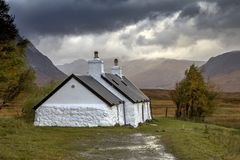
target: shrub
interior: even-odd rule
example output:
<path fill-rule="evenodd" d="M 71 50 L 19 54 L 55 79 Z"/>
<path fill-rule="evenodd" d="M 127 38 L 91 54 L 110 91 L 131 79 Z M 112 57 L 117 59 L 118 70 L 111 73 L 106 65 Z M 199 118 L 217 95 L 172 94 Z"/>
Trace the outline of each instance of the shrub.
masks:
<path fill-rule="evenodd" d="M 23 112 L 23 116 L 22 117 L 28 122 L 32 123 L 34 119 L 35 110 L 32 108 L 35 106 L 46 96 L 52 91 L 54 90 L 59 83 L 58 81 L 52 81 L 47 85 L 43 87 L 39 87 L 35 86 L 36 87 L 32 88 L 28 95 L 26 100 L 24 104 L 22 112 Z"/>

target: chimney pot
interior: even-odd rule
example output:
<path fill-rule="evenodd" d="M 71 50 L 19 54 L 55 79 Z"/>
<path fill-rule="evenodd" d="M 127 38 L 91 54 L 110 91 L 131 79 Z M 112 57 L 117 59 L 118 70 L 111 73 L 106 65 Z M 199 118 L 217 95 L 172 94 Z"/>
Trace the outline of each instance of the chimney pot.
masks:
<path fill-rule="evenodd" d="M 112 68 L 112 74 L 117 75 L 122 78 L 123 74 L 122 76 L 122 69 L 119 65 L 118 67 L 118 59 L 116 59 L 118 58 L 114 59 L 114 66 Z"/>
<path fill-rule="evenodd" d="M 114 59 L 114 66 L 118 66 L 118 59 Z"/>
<path fill-rule="evenodd" d="M 94 58 L 99 58 L 98 53 L 98 51 L 95 51 L 94 54 Z"/>
<path fill-rule="evenodd" d="M 104 72 L 104 67 L 103 62 L 98 56 L 98 52 L 96 51 L 94 51 L 94 58 L 93 60 L 89 60 L 88 63 L 88 74 L 94 77 L 100 77 L 102 73 L 103 74 Z"/>

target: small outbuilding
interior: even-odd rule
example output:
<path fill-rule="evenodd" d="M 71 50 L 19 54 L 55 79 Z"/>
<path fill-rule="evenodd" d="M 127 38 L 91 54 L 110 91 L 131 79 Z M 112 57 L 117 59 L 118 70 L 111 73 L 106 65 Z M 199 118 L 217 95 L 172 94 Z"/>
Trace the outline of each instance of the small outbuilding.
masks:
<path fill-rule="evenodd" d="M 61 126 L 84 127 L 109 126 L 113 126 L 117 124 L 122 125 L 126 125 L 128 124 L 137 127 L 139 123 L 143 123 L 147 120 L 152 120 L 151 113 L 150 99 L 139 89 L 122 74 L 122 69 L 118 65 L 118 60 L 114 59 L 114 65 L 112 68 L 112 73 L 105 73 L 103 62 L 98 56 L 98 52 L 95 52 L 93 60 L 88 61 L 88 75 L 82 75 L 80 76 L 72 74 L 38 104 L 34 107 L 35 111 L 35 115 L 34 126 Z"/>

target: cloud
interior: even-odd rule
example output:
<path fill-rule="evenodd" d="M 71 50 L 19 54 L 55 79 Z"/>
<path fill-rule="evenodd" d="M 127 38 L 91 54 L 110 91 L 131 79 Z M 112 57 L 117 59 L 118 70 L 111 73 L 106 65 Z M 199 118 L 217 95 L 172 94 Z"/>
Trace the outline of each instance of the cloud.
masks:
<path fill-rule="evenodd" d="M 234 31 L 230 30 L 223 32 L 215 32 L 214 29 L 198 30 L 196 26 L 196 19 L 193 18 L 189 19 L 180 19 L 181 11 L 166 17 L 159 16 L 154 20 L 147 18 L 135 24 L 129 25 L 113 32 L 109 32 L 97 35 L 93 34 L 70 36 L 64 36 L 62 43 L 60 48 L 54 48 L 55 38 L 43 38 L 40 42 L 38 46 L 42 51 L 47 52 L 52 59 L 59 64 L 70 62 L 79 58 L 90 59 L 94 50 L 99 50 L 101 58 L 124 57 L 128 57 L 129 59 L 144 58 L 168 58 L 183 59 L 202 60 L 206 60 L 210 57 L 230 50 L 238 48 L 240 33 L 238 29 Z M 229 32 L 234 32 L 234 34 L 230 34 Z"/>
<path fill-rule="evenodd" d="M 22 34 L 30 38 L 38 48 L 57 64 L 69 62 L 79 58 L 90 59 L 94 50 L 98 50 L 102 58 L 119 57 L 128 57 L 132 59 L 141 58 L 155 58 L 159 57 L 170 58 L 183 59 L 206 60 L 212 56 L 232 50 L 239 50 L 240 34 L 240 11 L 240 0 L 230 0 L 192 1 L 186 0 L 182 1 L 176 0 L 120 0 L 116 1 L 108 0 L 54 0 L 50 1 L 44 0 L 18 0 L 17 2 L 13 0 L 9 0 L 11 7 L 12 13 L 16 15 L 16 22 Z"/>
<path fill-rule="evenodd" d="M 240 21 L 238 20 L 240 17 L 240 11 L 239 13 L 240 5 L 240 1 L 238 0 L 227 0 L 229 1 L 223 0 L 217 0 L 213 1 L 197 1 L 193 4 L 188 6 L 182 10 L 181 17 L 184 18 L 195 18 L 197 29 L 215 29 L 219 31 L 232 28 L 240 28 Z"/>
<path fill-rule="evenodd" d="M 188 0 L 179 1 L 171 0 L 152 0 L 148 1 L 142 0 L 119 0 L 115 1 L 109 0 L 48 0 L 10 0 L 11 12 L 16 15 L 16 22 L 22 34 L 29 36 L 34 34 L 41 35 L 68 35 L 109 32 L 117 30 L 127 25 L 136 23 L 139 21 L 148 17 L 154 18 L 155 15 L 161 13 L 166 14 L 174 12 L 182 8 L 182 7 Z"/>

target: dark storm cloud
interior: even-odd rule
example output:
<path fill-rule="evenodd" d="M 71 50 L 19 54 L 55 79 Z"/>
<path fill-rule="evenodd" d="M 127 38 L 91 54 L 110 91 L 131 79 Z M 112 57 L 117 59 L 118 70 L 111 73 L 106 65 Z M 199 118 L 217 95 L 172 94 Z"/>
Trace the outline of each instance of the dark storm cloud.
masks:
<path fill-rule="evenodd" d="M 183 35 L 189 39 L 191 39 L 190 42 L 191 43 L 194 43 L 199 40 L 209 39 L 207 40 L 221 39 L 225 43 L 230 39 L 236 36 L 238 37 L 240 34 L 240 0 L 210 0 L 208 1 L 193 1 L 185 5 L 182 9 L 178 18 L 175 20 L 173 25 L 165 26 L 165 30 L 154 30 L 154 34 L 151 38 L 147 38 L 141 35 L 136 39 L 136 43 L 141 46 L 158 45 L 165 47 L 173 47 L 178 42 L 177 40 Z M 194 23 L 189 23 L 192 19 Z M 149 23 L 154 23 L 153 21 L 149 21 Z M 236 41 L 234 44 L 238 43 L 240 41 Z M 127 42 L 128 45 L 131 42 Z M 189 43 L 185 43 L 188 45 Z"/>
<path fill-rule="evenodd" d="M 17 0 L 19 1 L 10 0 L 11 11 L 16 17 L 17 26 L 24 35 L 30 35 L 34 34 L 41 35 L 59 35 L 74 34 L 97 33 L 101 33 L 107 31 L 112 31 L 129 24 L 135 23 L 145 18 L 152 18 L 159 14 L 167 15 L 182 9 L 190 0 L 148 0 L 150 1 L 142 0 Z"/>
<path fill-rule="evenodd" d="M 193 3 L 184 7 L 180 15 L 181 18 L 195 18 L 198 29 L 205 29 L 209 28 L 218 30 L 236 28 L 240 28 L 240 11 L 239 13 L 240 7 L 240 0 L 210 0 L 208 1 L 201 1 L 204 2 L 211 3 L 215 3 L 218 8 L 218 12 L 217 14 L 209 15 L 203 12 L 201 13 L 199 5 L 197 4 L 198 2 Z"/>
<path fill-rule="evenodd" d="M 193 17 L 199 14 L 200 10 L 200 8 L 198 4 L 196 3 L 193 3 L 186 5 L 183 9 L 180 15 L 180 17 L 187 17 L 190 18 L 188 17 Z"/>

